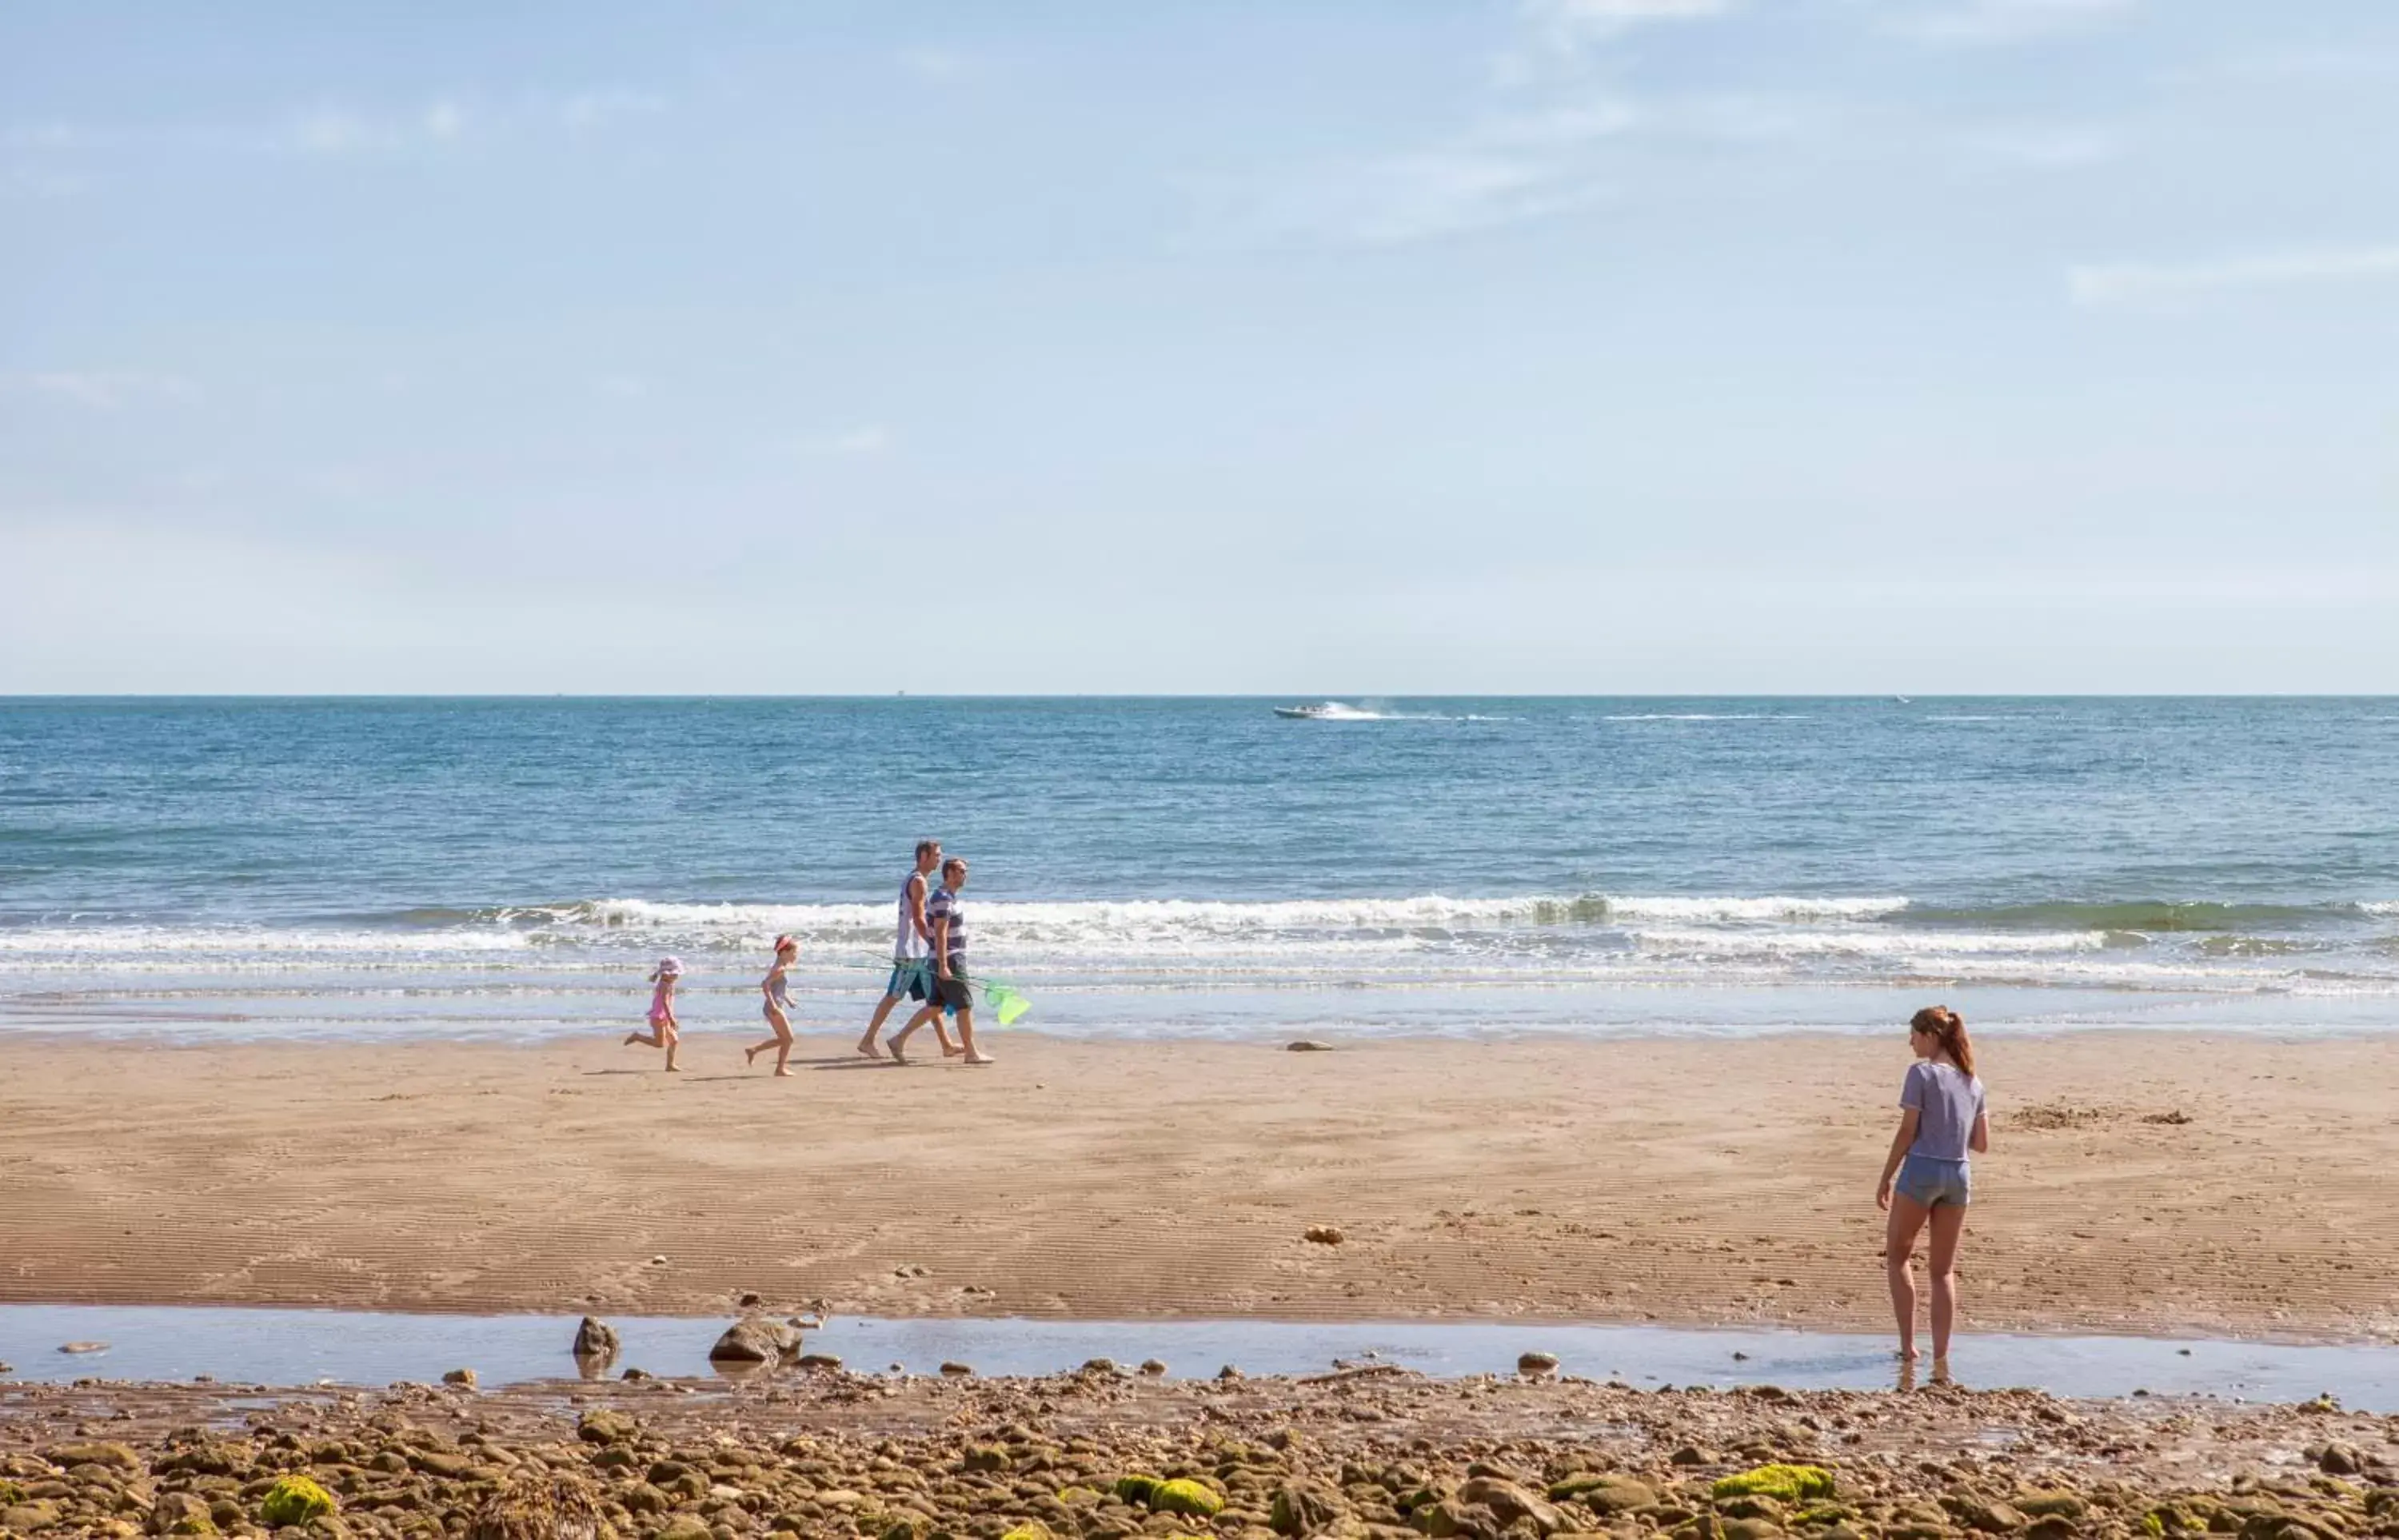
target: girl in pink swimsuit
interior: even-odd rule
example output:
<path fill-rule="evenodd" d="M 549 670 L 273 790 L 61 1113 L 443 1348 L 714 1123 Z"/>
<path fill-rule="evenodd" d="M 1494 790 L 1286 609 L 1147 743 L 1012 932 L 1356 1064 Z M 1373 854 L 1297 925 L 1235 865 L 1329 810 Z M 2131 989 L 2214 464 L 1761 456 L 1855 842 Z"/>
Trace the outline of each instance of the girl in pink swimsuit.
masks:
<path fill-rule="evenodd" d="M 665 1069 L 670 1072 L 678 1072 L 679 1026 L 673 1011 L 672 997 L 683 968 L 677 957 L 670 956 L 661 959 L 649 979 L 656 986 L 647 1015 L 650 1032 L 629 1033 L 624 1046 L 643 1046 L 664 1048 L 667 1055 Z"/>

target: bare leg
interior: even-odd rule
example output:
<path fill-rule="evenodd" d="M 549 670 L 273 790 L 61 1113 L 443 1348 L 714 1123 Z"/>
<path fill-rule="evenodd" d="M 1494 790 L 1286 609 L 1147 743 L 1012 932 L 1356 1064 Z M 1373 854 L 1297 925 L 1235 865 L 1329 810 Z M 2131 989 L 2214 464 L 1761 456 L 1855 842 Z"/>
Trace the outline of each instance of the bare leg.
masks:
<path fill-rule="evenodd" d="M 664 1046 L 655 1034 L 636 1032 L 628 1034 L 622 1046 L 642 1046 L 651 1047 L 659 1047 Z"/>
<path fill-rule="evenodd" d="M 981 1052 L 974 1044 L 972 1012 L 969 1006 L 961 1009 L 958 1015 L 958 1026 L 966 1063 L 972 1065 L 986 1065 L 994 1062 L 991 1057 Z"/>
<path fill-rule="evenodd" d="M 788 1074 L 785 1068 L 792 1041 L 787 1016 L 770 1006 L 764 1013 L 773 1036 L 745 1049 L 745 1067 L 752 1067 L 757 1054 L 772 1049 L 777 1051 L 777 1074 Z"/>
<path fill-rule="evenodd" d="M 901 995 L 887 993 L 878 1004 L 873 1014 L 868 1028 L 857 1046 L 857 1051 L 864 1057 L 880 1058 L 881 1052 L 877 1039 L 890 1014 L 901 999 Z"/>
<path fill-rule="evenodd" d="M 1947 1359 L 1957 1307 L 1955 1263 L 1961 1241 L 1967 1209 L 1961 1205 L 1947 1202 L 1931 1209 L 1930 1221 L 1929 1263 L 1931 1290 L 1931 1314 L 1935 1368 L 1943 1367 Z"/>
<path fill-rule="evenodd" d="M 1916 1291 L 1910 1261 L 1916 1236 L 1929 1216 L 1926 1208 L 1903 1195 L 1893 1193 L 1888 1218 L 1885 1260 L 1890 1291 L 1900 1339 L 1900 1355 L 1904 1360 L 1916 1358 L 1914 1343 Z"/>
<path fill-rule="evenodd" d="M 665 1070 L 670 1073 L 680 1073 L 680 1066 L 677 1060 L 680 1040 L 680 1033 L 662 1029 L 661 1034 L 665 1039 L 666 1057 Z"/>
<path fill-rule="evenodd" d="M 929 1020 L 939 1020 L 940 1007 L 934 1005 L 927 1005 L 915 1012 L 898 1033 L 893 1035 L 888 1046 L 892 1059 L 898 1062 L 905 1064 L 903 1049 L 906 1039 Z"/>

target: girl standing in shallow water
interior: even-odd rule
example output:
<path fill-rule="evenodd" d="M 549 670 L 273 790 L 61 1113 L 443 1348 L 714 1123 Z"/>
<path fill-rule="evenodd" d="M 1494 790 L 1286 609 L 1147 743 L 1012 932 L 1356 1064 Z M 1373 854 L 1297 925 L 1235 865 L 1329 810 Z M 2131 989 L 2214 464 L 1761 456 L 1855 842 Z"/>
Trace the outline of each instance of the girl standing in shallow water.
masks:
<path fill-rule="evenodd" d="M 668 1072 L 678 1072 L 679 1026 L 672 1007 L 672 997 L 683 968 L 677 957 L 670 956 L 661 959 L 649 979 L 656 986 L 647 1015 L 650 1032 L 628 1033 L 624 1046 L 644 1046 L 665 1048 L 667 1056 L 665 1067 Z"/>
<path fill-rule="evenodd" d="M 745 1066 L 754 1065 L 755 1056 L 771 1048 L 776 1051 L 776 1076 L 789 1077 L 788 1057 L 793 1042 L 789 1020 L 790 1007 L 787 969 L 797 954 L 797 941 L 790 935 L 779 935 L 774 941 L 774 961 L 761 985 L 765 999 L 764 1015 L 774 1036 L 745 1050 Z"/>
<path fill-rule="evenodd" d="M 1944 1006 L 1918 1010 L 1910 1022 L 1910 1045 L 1918 1060 L 1907 1070 L 1901 1099 L 1903 1114 L 1877 1191 L 1877 1204 L 1888 1213 L 1885 1260 L 1903 1359 L 1913 1362 L 1916 1293 L 1910 1257 L 1917 1235 L 1929 1223 L 1934 1375 L 1944 1379 L 1957 1305 L 1954 1269 L 1971 1195 L 1970 1154 L 1988 1151 L 1988 1132 L 1983 1084 L 1974 1075 L 1972 1048 L 1960 1016 Z"/>

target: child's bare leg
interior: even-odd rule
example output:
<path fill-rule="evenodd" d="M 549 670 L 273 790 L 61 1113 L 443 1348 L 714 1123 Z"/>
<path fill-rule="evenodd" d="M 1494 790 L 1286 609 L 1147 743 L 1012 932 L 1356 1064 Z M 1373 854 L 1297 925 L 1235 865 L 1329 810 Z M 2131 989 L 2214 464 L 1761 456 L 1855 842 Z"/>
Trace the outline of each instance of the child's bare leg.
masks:
<path fill-rule="evenodd" d="M 680 1068 L 677 1059 L 680 1043 L 680 1033 L 661 1033 L 666 1038 L 665 1047 L 667 1055 L 665 1066 L 666 1071 L 672 1073 L 679 1072 Z"/>
<path fill-rule="evenodd" d="M 974 1044 L 972 1015 L 970 1007 L 962 1009 L 958 1015 L 958 1028 L 963 1046 L 963 1052 L 966 1063 L 977 1065 L 988 1064 L 994 1061 L 991 1057 L 981 1052 Z"/>
<path fill-rule="evenodd" d="M 788 1029 L 779 1029 L 775 1073 L 778 1077 L 789 1077 L 791 1073 L 788 1067 L 788 1059 L 793 1039 Z"/>
<path fill-rule="evenodd" d="M 643 1046 L 652 1047 L 658 1047 L 663 1046 L 657 1037 L 651 1033 L 636 1032 L 628 1034 L 622 1046 Z"/>

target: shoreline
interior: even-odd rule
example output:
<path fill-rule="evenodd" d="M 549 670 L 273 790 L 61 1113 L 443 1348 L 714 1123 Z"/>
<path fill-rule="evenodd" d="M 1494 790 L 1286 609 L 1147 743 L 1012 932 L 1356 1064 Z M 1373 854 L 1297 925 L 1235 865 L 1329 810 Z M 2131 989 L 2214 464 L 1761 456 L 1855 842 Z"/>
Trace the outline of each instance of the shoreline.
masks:
<path fill-rule="evenodd" d="M 1696 1039 L 1373 1040 L 1314 1055 L 1237 1042 L 1057 1040 L 1020 1032 L 996 1037 L 996 1069 L 877 1070 L 833 1036 L 802 1037 L 789 1083 L 739 1074 L 733 1035 L 694 1033 L 682 1077 L 613 1041 L 136 1045 L 61 1033 L 0 1038 L 0 1227 L 19 1242 L 0 1269 L 0 1302 L 272 1305 L 465 1314 L 725 1316 L 752 1290 L 772 1309 L 822 1301 L 840 1315 L 1105 1321 L 1287 1320 L 1888 1330 L 1871 1187 L 1891 1124 L 1904 1047 L 1844 1033 Z M 1995 1033 L 1980 1046 L 1995 1116 L 1962 1264 L 1966 1332 L 2361 1344 L 2399 1338 L 2399 1250 L 2371 1175 L 2399 1163 L 2399 1041 L 2351 1035 L 2284 1045 L 2250 1033 L 2161 1037 L 2138 1029 Z M 1333 1247 L 1302 1238 L 1320 1223 L 1345 1231 Z"/>

